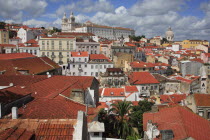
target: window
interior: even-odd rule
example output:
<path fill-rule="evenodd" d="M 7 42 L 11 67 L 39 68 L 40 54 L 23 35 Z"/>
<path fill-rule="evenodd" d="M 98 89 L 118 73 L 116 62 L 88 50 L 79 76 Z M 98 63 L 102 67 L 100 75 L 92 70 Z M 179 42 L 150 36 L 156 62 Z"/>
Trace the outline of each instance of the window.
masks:
<path fill-rule="evenodd" d="M 87 72 L 84 72 L 84 75 L 87 75 Z"/>
<path fill-rule="evenodd" d="M 98 66 L 98 65 L 96 65 L 95 67 L 97 70 Z"/>
<path fill-rule="evenodd" d="M 93 72 L 91 72 L 91 76 L 93 76 Z"/>
<path fill-rule="evenodd" d="M 98 77 L 98 72 L 96 72 L 95 76 Z"/>
<path fill-rule="evenodd" d="M 106 65 L 104 65 L 104 68 L 106 68 Z"/>
<path fill-rule="evenodd" d="M 75 68 L 75 65 L 73 65 L 73 68 Z"/>
<path fill-rule="evenodd" d="M 95 68 L 93 67 L 95 66 L 91 65 L 91 69 Z"/>
<path fill-rule="evenodd" d="M 87 67 L 86 63 L 85 66 L 86 67 Z"/>
<path fill-rule="evenodd" d="M 199 114 L 202 118 L 204 113 L 203 111 L 199 111 L 198 115 Z"/>
<path fill-rule="evenodd" d="M 100 69 L 102 69 L 102 65 L 100 65 Z"/>
<path fill-rule="evenodd" d="M 94 132 L 94 136 L 99 136 L 99 132 Z"/>

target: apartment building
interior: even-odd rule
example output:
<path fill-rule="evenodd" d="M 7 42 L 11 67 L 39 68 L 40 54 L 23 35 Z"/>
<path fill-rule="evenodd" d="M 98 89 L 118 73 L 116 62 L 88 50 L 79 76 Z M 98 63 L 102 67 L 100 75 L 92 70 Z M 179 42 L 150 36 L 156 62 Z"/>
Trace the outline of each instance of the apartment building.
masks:
<path fill-rule="evenodd" d="M 0 44 L 8 44 L 9 42 L 9 31 L 8 31 L 4 29 L 0 29 Z"/>
<path fill-rule="evenodd" d="M 44 37 L 40 39 L 38 45 L 39 43 L 40 49 L 40 56 L 46 56 L 60 65 L 67 64 L 69 61 L 69 54 L 70 52 L 75 50 L 76 48 L 76 38 L 74 37 Z"/>
<path fill-rule="evenodd" d="M 66 73 L 63 73 L 63 74 L 71 76 L 94 76 L 97 78 L 98 78 L 100 73 L 102 73 L 106 72 L 106 69 L 109 68 L 113 68 L 113 64 L 114 65 L 111 60 L 102 54 L 88 54 L 88 52 L 71 52 L 70 54 L 68 66 L 64 71 Z"/>

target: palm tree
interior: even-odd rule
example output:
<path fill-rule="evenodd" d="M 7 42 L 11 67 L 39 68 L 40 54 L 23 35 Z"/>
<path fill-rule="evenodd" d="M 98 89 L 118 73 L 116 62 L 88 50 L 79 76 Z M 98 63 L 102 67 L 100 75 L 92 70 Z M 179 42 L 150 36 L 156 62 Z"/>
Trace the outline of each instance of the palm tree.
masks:
<path fill-rule="evenodd" d="M 136 133 L 133 130 L 133 129 L 130 123 L 129 122 L 130 110 L 131 112 L 132 107 L 132 103 L 124 100 L 125 101 L 119 101 L 118 103 L 114 104 L 112 104 L 112 108 L 109 111 L 109 113 L 112 112 L 116 114 L 115 116 L 116 120 L 114 123 L 114 129 L 116 130 L 117 134 L 120 137 L 118 138 L 122 138 L 124 139 L 128 136 L 134 135 Z"/>

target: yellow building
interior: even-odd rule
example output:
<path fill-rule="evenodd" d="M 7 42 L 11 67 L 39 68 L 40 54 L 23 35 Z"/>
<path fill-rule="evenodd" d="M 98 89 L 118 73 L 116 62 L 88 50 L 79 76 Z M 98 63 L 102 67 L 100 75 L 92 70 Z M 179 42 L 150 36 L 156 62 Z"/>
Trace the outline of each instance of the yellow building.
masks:
<path fill-rule="evenodd" d="M 197 47 L 195 46 L 202 45 L 208 45 L 209 47 L 209 42 L 206 40 L 186 40 L 182 41 L 182 48 L 188 49 L 187 48 L 195 49 Z"/>
<path fill-rule="evenodd" d="M 9 31 L 8 31 L 4 29 L 0 29 L 0 44 L 9 44 Z"/>
<path fill-rule="evenodd" d="M 64 64 L 68 65 L 67 64 L 69 60 L 69 54 L 71 51 L 75 51 L 76 47 L 76 38 L 74 37 L 44 37 L 46 38 L 42 38 L 39 40 L 40 52 L 40 56 L 46 56 L 48 57 L 60 65 Z"/>

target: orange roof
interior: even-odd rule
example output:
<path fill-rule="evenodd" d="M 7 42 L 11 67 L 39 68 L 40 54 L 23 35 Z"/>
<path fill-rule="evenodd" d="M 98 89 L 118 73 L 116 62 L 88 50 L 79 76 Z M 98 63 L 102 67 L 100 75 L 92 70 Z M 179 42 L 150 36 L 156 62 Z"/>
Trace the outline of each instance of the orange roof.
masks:
<path fill-rule="evenodd" d="M 18 71 L 24 70 L 29 72 L 27 73 L 29 74 L 38 74 L 43 73 L 48 71 L 53 70 L 60 68 L 60 66 L 55 63 L 55 62 L 51 60 L 47 57 L 31 57 L 27 58 L 17 59 L 18 58 L 7 60 L 0 60 L 0 70 L 5 70 L 5 75 L 19 75 L 22 73 Z M 1 58 L 1 54 L 0 56 Z"/>
<path fill-rule="evenodd" d="M 72 57 L 88 57 L 88 52 L 70 52 Z"/>
<path fill-rule="evenodd" d="M 132 72 L 129 76 L 128 75 L 129 79 L 130 84 L 136 85 L 147 84 L 158 84 L 159 82 L 151 73 L 147 72 Z"/>
<path fill-rule="evenodd" d="M 210 107 L 210 94 L 193 94 L 194 96 L 195 101 L 197 106 L 206 106 Z"/>
<path fill-rule="evenodd" d="M 208 57 L 210 57 L 210 53 L 203 53 Z"/>
<path fill-rule="evenodd" d="M 204 63 L 202 59 L 198 58 L 193 58 L 195 59 L 190 59 L 190 61 L 194 61 L 202 63 Z"/>
<path fill-rule="evenodd" d="M 38 42 L 34 39 L 32 39 L 28 41 L 27 40 L 26 44 L 38 44 Z"/>
<path fill-rule="evenodd" d="M 11 53 L 9 54 L 0 54 L 0 60 L 4 60 L 15 59 L 26 58 L 37 57 L 29 53 Z"/>
<path fill-rule="evenodd" d="M 125 88 L 104 88 L 104 91 L 103 96 L 125 96 L 124 89 Z"/>
<path fill-rule="evenodd" d="M 154 67 L 154 64 L 150 63 L 148 63 L 141 61 L 133 61 L 135 62 L 131 62 L 130 65 L 132 68 L 149 68 Z"/>
<path fill-rule="evenodd" d="M 16 45 L 12 44 L 0 44 L 0 46 L 5 47 L 16 47 Z"/>
<path fill-rule="evenodd" d="M 160 95 L 161 104 L 162 103 L 168 103 L 179 104 L 181 101 L 182 100 L 186 99 L 186 94 L 174 94 L 170 95 Z"/>
<path fill-rule="evenodd" d="M 160 130 L 172 130 L 174 135 L 174 136 L 173 140 L 178 140 L 185 139 L 191 137 L 194 139 L 199 140 L 208 140 L 210 137 L 210 125 L 209 121 L 192 112 L 185 108 L 180 106 L 176 106 L 174 107 L 164 108 L 159 111 L 160 112 L 154 113 L 144 113 L 143 116 L 143 128 L 145 132 L 147 128 L 147 124 L 148 120 L 151 120 L 152 122 L 157 124 L 157 129 Z M 155 138 L 158 140 L 161 139 L 161 135 L 159 138 Z"/>
<path fill-rule="evenodd" d="M 128 42 L 123 43 L 127 46 L 130 46 L 135 47 L 136 45 L 134 43 Z"/>
<path fill-rule="evenodd" d="M 138 92 L 138 90 L 136 86 L 125 86 L 125 91 L 128 92 Z"/>
<path fill-rule="evenodd" d="M 110 62 L 111 62 L 111 60 L 103 54 L 90 54 L 90 60 L 95 60 L 99 59 L 100 61 L 100 59 L 107 60 Z"/>

